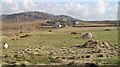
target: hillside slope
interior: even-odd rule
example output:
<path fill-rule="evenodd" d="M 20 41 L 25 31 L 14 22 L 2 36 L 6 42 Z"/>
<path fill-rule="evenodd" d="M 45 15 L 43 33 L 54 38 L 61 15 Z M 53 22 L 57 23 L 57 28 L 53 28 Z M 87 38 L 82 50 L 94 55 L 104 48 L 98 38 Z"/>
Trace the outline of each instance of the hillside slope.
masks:
<path fill-rule="evenodd" d="M 0 17 L 2 17 L 2 21 L 5 22 L 15 22 L 17 17 L 18 17 L 18 21 L 21 22 L 25 21 L 29 21 L 42 20 L 59 20 L 63 19 L 70 20 L 76 20 L 74 21 L 78 20 L 80 20 L 66 15 L 55 15 L 43 12 L 32 11 L 30 12 L 25 12 L 13 14 L 7 15 L 9 14 L 5 14 Z"/>

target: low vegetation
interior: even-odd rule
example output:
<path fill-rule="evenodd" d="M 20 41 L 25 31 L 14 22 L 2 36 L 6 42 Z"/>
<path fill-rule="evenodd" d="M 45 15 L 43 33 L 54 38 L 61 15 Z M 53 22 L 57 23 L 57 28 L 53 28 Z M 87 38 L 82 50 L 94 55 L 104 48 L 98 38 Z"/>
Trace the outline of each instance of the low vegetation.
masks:
<path fill-rule="evenodd" d="M 4 26 L 3 30 L 3 34 L 2 39 L 3 39 L 3 43 L 6 42 L 9 44 L 9 48 L 7 49 L 3 49 L 3 64 L 18 64 L 16 65 L 25 64 L 27 65 L 32 64 L 52 64 L 50 65 L 57 64 L 63 64 L 67 65 L 72 64 L 79 65 L 89 63 L 93 63 L 101 65 L 110 65 L 117 64 L 118 60 L 118 38 L 118 31 L 116 27 L 74 27 L 56 28 L 48 28 L 46 27 L 44 28 L 41 26 L 38 28 L 35 27 L 39 25 L 31 25 L 27 26 L 30 28 L 26 28 L 28 27 L 24 25 L 20 25 L 25 27 L 22 28 L 24 29 L 19 29 L 19 31 L 23 30 L 21 31 L 23 32 L 19 32 L 14 29 L 14 24 L 13 27 L 6 28 L 8 27 Z M 84 42 L 88 42 L 90 40 L 94 42 L 98 42 L 97 41 L 103 44 L 107 44 L 107 47 L 104 48 L 100 47 L 95 48 L 83 47 L 78 48 L 78 46 L 82 46 L 86 43 Z M 87 33 L 89 32 L 98 37 L 92 38 L 82 39 L 81 37 L 86 33 Z M 93 42 L 92 47 L 94 44 Z M 15 35 L 16 34 L 18 35 Z M 15 39 L 12 39 L 13 38 Z"/>

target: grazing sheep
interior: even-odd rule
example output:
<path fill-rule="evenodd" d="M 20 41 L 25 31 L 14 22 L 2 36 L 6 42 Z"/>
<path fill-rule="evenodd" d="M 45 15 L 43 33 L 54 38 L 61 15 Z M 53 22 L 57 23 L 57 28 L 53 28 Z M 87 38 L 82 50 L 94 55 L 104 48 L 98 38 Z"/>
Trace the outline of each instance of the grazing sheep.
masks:
<path fill-rule="evenodd" d="M 3 44 L 3 49 L 6 49 L 10 46 L 6 43 Z"/>
<path fill-rule="evenodd" d="M 71 34 L 78 34 L 75 32 L 71 32 Z"/>
<path fill-rule="evenodd" d="M 72 32 L 69 34 L 80 34 L 82 33 L 76 32 Z"/>
<path fill-rule="evenodd" d="M 52 32 L 52 30 L 49 30 L 49 32 Z"/>

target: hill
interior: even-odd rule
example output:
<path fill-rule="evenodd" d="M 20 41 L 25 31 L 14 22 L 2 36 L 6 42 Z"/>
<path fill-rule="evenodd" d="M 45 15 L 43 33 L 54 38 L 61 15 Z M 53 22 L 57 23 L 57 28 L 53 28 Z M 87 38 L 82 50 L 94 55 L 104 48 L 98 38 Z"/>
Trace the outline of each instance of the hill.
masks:
<path fill-rule="evenodd" d="M 5 22 L 15 22 L 17 17 L 18 17 L 18 21 L 21 22 L 29 21 L 42 20 L 62 20 L 60 19 L 72 20 L 76 21 L 80 19 L 77 19 L 70 16 L 64 15 L 55 15 L 43 12 L 32 11 L 30 12 L 25 12 L 12 14 L 8 15 L 10 14 L 5 14 L 0 17 L 2 17 L 2 21 Z"/>

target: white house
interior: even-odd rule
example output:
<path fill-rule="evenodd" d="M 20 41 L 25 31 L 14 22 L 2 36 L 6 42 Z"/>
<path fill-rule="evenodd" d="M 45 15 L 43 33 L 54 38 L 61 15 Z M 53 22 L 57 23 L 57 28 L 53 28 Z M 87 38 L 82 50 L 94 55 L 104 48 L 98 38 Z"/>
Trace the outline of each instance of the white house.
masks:
<path fill-rule="evenodd" d="M 57 28 L 61 28 L 63 26 L 59 23 L 61 22 L 54 22 L 52 25 L 52 27 Z"/>
<path fill-rule="evenodd" d="M 78 25 L 80 23 L 76 21 L 68 21 L 68 24 L 71 25 Z"/>
<path fill-rule="evenodd" d="M 79 24 L 80 23 L 76 21 L 75 24 Z"/>

